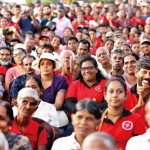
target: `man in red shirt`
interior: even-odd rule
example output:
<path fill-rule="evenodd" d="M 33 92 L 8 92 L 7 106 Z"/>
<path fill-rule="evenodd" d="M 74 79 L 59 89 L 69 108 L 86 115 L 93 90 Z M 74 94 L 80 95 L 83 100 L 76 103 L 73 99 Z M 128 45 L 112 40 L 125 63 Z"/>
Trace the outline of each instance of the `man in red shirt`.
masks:
<path fill-rule="evenodd" d="M 147 101 L 150 95 L 150 57 L 144 57 L 138 61 L 136 74 L 137 80 L 137 84 L 132 87 L 127 96 L 127 100 L 125 102 L 125 108 L 132 111 L 137 113 L 144 117 L 145 117 L 145 104 Z"/>

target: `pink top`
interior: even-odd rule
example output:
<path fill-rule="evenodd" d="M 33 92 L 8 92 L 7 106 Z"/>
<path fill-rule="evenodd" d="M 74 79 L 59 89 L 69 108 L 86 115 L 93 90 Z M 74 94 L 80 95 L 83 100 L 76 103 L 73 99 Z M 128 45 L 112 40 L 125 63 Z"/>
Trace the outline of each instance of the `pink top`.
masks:
<path fill-rule="evenodd" d="M 19 76 L 24 74 L 20 74 L 18 71 L 17 66 L 16 66 L 14 67 L 13 67 L 9 69 L 8 70 L 5 77 L 5 81 L 7 82 L 8 81 L 9 82 L 10 80 L 10 82 L 17 78 Z"/>

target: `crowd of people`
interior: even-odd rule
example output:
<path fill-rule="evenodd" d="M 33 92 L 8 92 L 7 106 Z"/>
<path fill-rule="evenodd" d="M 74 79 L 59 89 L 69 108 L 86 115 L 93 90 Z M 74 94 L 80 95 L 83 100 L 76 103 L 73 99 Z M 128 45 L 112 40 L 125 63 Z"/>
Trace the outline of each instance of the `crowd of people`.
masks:
<path fill-rule="evenodd" d="M 7 150 L 102 150 L 149 150 L 150 148 L 150 81 L 150 2 L 147 0 L 127 0 L 129 1 L 116 0 L 112 3 L 74 2 L 70 4 L 42 4 L 40 0 L 36 0 L 34 4 L 28 4 L 21 5 L 4 3 L 0 2 L 0 150 Z"/>

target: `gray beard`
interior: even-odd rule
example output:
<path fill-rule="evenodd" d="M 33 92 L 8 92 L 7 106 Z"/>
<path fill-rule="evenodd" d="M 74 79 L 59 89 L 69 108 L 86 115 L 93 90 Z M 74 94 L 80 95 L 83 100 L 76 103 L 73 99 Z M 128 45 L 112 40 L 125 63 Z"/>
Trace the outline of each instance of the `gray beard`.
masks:
<path fill-rule="evenodd" d="M 5 61 L 0 60 L 0 65 L 3 66 L 7 66 L 11 65 L 11 60 Z"/>

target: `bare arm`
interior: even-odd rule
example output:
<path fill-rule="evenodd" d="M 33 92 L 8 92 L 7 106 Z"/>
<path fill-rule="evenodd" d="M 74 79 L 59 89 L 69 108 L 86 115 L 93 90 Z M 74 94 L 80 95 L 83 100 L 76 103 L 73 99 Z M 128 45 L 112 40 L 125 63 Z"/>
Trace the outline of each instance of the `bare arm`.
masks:
<path fill-rule="evenodd" d="M 41 145 L 43 146 L 38 146 L 38 150 L 46 150 L 46 145 Z"/>
<path fill-rule="evenodd" d="M 65 95 L 65 93 L 61 91 L 59 91 L 56 96 L 55 103 L 53 104 L 56 108 L 56 110 L 60 110 L 62 107 L 64 103 Z"/>

